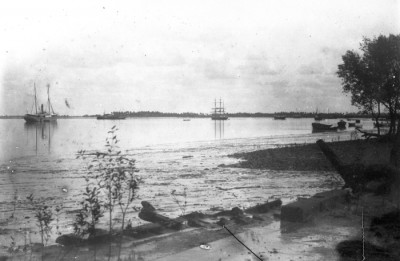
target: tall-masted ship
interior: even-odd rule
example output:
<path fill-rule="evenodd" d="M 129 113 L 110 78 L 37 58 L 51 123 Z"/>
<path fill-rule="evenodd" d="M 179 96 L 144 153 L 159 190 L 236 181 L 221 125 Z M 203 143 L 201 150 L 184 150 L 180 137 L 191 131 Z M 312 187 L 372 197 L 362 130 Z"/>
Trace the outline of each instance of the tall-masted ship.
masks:
<path fill-rule="evenodd" d="M 38 108 L 37 103 L 36 91 L 36 87 L 34 83 L 34 101 L 35 113 L 27 114 L 25 114 L 24 118 L 27 123 L 45 122 L 56 121 L 58 115 L 54 112 L 50 99 L 49 91 L 50 87 L 49 83 L 47 86 L 47 93 L 48 97 L 47 102 L 47 112 L 45 109 L 43 104 L 41 104 L 40 108 Z"/>
<path fill-rule="evenodd" d="M 213 111 L 211 117 L 212 120 L 227 120 L 228 118 L 228 117 L 225 112 L 225 108 L 224 107 L 223 102 L 220 98 L 219 102 L 219 106 L 217 106 L 217 102 L 215 98 L 215 105 L 213 109 Z"/>

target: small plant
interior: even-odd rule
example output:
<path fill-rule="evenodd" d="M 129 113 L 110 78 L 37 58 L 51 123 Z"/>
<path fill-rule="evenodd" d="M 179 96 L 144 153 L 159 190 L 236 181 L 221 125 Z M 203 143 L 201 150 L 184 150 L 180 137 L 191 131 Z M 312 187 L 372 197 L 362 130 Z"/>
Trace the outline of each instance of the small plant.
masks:
<path fill-rule="evenodd" d="M 84 194 L 83 192 L 84 198 L 81 204 L 81 208 L 76 216 L 74 227 L 74 231 L 77 235 L 82 237 L 88 234 L 90 236 L 94 236 L 96 232 L 96 225 L 101 217 L 103 216 L 103 212 L 101 206 L 101 202 L 99 198 L 100 191 L 99 191 L 98 187 L 89 182 L 89 178 L 86 178 L 86 188 Z"/>
<path fill-rule="evenodd" d="M 17 251 L 18 253 L 18 248 L 16 244 L 15 239 L 13 236 L 10 236 L 11 240 L 10 245 L 7 251 L 12 254 L 16 253 Z"/>
<path fill-rule="evenodd" d="M 16 206 L 17 208 L 18 200 L 18 190 L 15 190 L 15 191 L 12 203 L 13 205 L 13 211 L 10 218 L 13 219 L 15 218 Z"/>
<path fill-rule="evenodd" d="M 109 227 L 109 233 L 112 234 L 112 220 L 115 207 L 119 206 L 122 216 L 122 230 L 124 229 L 126 213 L 129 207 L 135 198 L 138 187 L 139 180 L 134 173 L 139 172 L 135 167 L 135 160 L 122 156 L 118 146 L 118 141 L 116 133 L 118 130 L 114 125 L 108 133 L 106 140 L 106 152 L 96 152 L 91 159 L 88 168 L 88 175 L 87 179 L 92 179 L 97 182 L 92 184 L 90 188 L 86 187 L 86 193 L 90 196 L 85 196 L 88 201 L 84 205 L 88 204 L 89 211 L 93 206 L 99 214 L 102 206 L 108 211 Z M 85 151 L 79 151 L 78 158 L 87 159 Z M 78 221 L 85 218 L 85 214 L 83 213 L 76 219 Z M 104 200 L 100 201 L 99 197 L 104 197 Z M 86 215 L 93 217 L 93 213 Z M 87 212 L 84 206 L 83 212 Z"/>
<path fill-rule="evenodd" d="M 41 235 L 41 242 L 43 246 L 46 245 L 51 235 L 52 226 L 50 225 L 51 223 L 54 219 L 52 209 L 47 206 L 43 204 L 34 201 L 34 198 L 31 194 L 28 198 L 34 206 L 35 210 L 35 216 L 40 235 Z"/>
<path fill-rule="evenodd" d="M 59 228 L 59 223 L 61 212 L 63 208 L 63 207 L 62 203 L 61 205 L 57 205 L 55 208 L 56 222 L 56 233 L 57 235 L 61 235 L 61 232 L 59 230 L 60 226 Z"/>
<path fill-rule="evenodd" d="M 186 211 L 187 203 L 187 189 L 188 188 L 184 187 L 183 192 L 180 194 L 178 194 L 176 190 L 172 190 L 171 192 L 171 196 L 172 196 L 174 201 L 178 206 L 181 212 L 181 216 L 185 215 Z M 176 197 L 178 196 L 181 196 L 182 198 L 182 200 L 180 200 Z"/>

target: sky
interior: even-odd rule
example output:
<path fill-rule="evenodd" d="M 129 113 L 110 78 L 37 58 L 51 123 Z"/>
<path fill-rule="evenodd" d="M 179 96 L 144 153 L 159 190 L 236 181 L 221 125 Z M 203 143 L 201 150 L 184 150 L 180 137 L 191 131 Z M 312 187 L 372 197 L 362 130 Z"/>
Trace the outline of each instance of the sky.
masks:
<path fill-rule="evenodd" d="M 340 79 L 336 76 L 337 66 L 342 62 L 341 57 L 348 50 L 358 50 L 363 37 L 371 37 L 400 33 L 400 0 L 285 0 L 173 1 L 58 1 L 11 1 L 0 8 L 0 115 L 22 115 L 32 111 L 35 84 L 39 103 L 46 103 L 46 86 L 50 84 L 50 96 L 54 110 L 61 115 L 101 114 L 113 111 L 146 111 L 210 113 L 215 99 L 223 98 L 227 112 L 266 112 L 295 111 L 350 112 L 358 110 L 350 104 L 350 97 L 343 94 Z"/>

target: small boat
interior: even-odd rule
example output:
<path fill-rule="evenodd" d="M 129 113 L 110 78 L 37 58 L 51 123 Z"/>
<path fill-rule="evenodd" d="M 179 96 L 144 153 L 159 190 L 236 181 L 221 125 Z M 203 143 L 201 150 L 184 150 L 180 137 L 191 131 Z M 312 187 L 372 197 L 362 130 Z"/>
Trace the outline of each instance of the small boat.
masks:
<path fill-rule="evenodd" d="M 376 129 L 379 125 L 379 127 L 385 127 L 383 128 L 387 127 L 390 127 L 390 123 L 388 122 L 377 122 L 379 123 L 374 122 L 374 126 Z"/>
<path fill-rule="evenodd" d="M 57 116 L 59 116 L 55 113 L 51 104 L 49 92 L 50 85 L 47 85 L 47 89 L 48 99 L 47 103 L 48 111 L 45 111 L 44 106 L 42 103 L 39 110 L 39 113 L 38 110 L 37 106 L 36 87 L 34 83 L 34 94 L 35 92 L 34 98 L 35 114 L 25 114 L 24 117 L 26 123 L 48 122 L 52 122 L 57 121 Z"/>
<path fill-rule="evenodd" d="M 105 114 L 97 116 L 97 119 L 100 120 L 121 120 L 126 118 L 125 116 L 118 114 L 113 113 L 111 114 Z"/>
<path fill-rule="evenodd" d="M 338 127 L 334 127 L 330 124 L 326 124 L 318 123 L 314 122 L 316 123 L 312 123 L 312 130 L 313 134 L 315 132 L 322 132 L 333 131 L 337 131 Z"/>
<path fill-rule="evenodd" d="M 358 128 L 362 128 L 363 125 L 362 125 L 360 120 L 356 120 L 355 123 L 355 127 Z"/>
<path fill-rule="evenodd" d="M 213 108 L 213 112 L 211 116 L 211 119 L 214 120 L 228 120 L 228 116 L 225 113 L 225 108 L 224 108 L 222 100 L 220 99 L 219 103 L 219 107 L 217 107 L 217 103 L 215 99 L 215 107 Z"/>
<path fill-rule="evenodd" d="M 324 119 L 319 115 L 318 111 L 318 107 L 316 110 L 316 112 L 314 118 L 315 121 L 321 121 Z"/>
<path fill-rule="evenodd" d="M 183 121 L 191 121 L 191 119 L 183 119 Z"/>
<path fill-rule="evenodd" d="M 275 115 L 274 118 L 276 120 L 284 120 L 287 118 L 285 116 L 281 115 Z"/>
<path fill-rule="evenodd" d="M 337 124 L 338 125 L 338 129 L 346 129 L 346 122 L 344 120 L 340 120 Z"/>

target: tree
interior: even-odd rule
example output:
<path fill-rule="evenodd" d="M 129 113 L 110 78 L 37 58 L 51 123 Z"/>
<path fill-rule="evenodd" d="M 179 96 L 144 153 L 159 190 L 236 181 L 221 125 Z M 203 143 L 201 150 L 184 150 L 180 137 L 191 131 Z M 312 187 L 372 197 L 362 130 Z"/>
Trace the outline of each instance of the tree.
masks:
<path fill-rule="evenodd" d="M 395 35 L 391 34 L 388 36 L 381 35 L 372 39 L 366 38 L 363 39 L 360 49 L 362 53 L 361 55 L 354 51 L 348 51 L 342 57 L 343 63 L 338 66 L 337 74 L 342 80 L 343 92 L 351 94 L 351 100 L 352 104 L 374 115 L 378 124 L 382 105 L 387 110 L 390 120 L 390 127 L 388 136 L 394 140 L 393 148 L 391 152 L 391 163 L 396 166 L 400 166 L 400 152 L 398 147 L 400 146 L 400 53 L 400 35 Z"/>
<path fill-rule="evenodd" d="M 399 83 L 400 75 L 400 35 L 391 35 L 387 36 L 381 35 L 372 39 L 364 38 L 360 48 L 362 52 L 361 55 L 354 51 L 348 51 L 342 57 L 343 63 L 338 66 L 337 74 L 342 80 L 343 92 L 351 94 L 351 98 L 352 104 L 367 112 L 372 113 L 378 120 L 382 106 L 388 111 L 391 124 L 390 123 L 389 135 L 394 134 L 400 130 L 396 124 L 400 109 L 400 87 Z"/>

